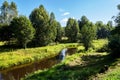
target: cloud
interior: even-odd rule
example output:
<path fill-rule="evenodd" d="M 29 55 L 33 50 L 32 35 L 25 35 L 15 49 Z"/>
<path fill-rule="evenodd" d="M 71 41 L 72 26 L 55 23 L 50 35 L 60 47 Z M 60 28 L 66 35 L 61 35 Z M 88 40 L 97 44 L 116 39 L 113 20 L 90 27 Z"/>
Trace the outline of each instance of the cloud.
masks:
<path fill-rule="evenodd" d="M 59 22 L 64 23 L 66 23 L 68 20 L 68 18 L 64 18 Z"/>
<path fill-rule="evenodd" d="M 70 14 L 69 12 L 66 12 L 62 14 L 62 16 L 66 16 Z"/>

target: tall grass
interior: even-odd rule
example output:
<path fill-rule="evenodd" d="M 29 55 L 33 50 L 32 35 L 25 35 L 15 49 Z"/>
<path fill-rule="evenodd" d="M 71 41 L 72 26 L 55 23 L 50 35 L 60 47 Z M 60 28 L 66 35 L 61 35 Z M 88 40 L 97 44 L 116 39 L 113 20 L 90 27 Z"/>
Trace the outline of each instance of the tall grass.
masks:
<path fill-rule="evenodd" d="M 61 50 L 62 49 L 66 47 L 75 47 L 79 44 L 75 43 L 71 43 L 73 44 L 60 44 L 52 46 L 41 47 L 35 48 L 21 49 L 6 51 L 1 51 L 0 54 L 0 70 L 1 70 L 11 67 L 18 65 L 24 64 L 36 61 L 41 60 L 45 58 L 49 58 L 57 55 Z"/>
<path fill-rule="evenodd" d="M 117 68 L 113 69 L 107 73 L 101 76 L 102 77 L 98 79 L 101 80 L 120 80 L 120 67 L 115 67 Z"/>
<path fill-rule="evenodd" d="M 66 59 L 59 64 L 56 65 L 49 69 L 41 70 L 35 72 L 26 76 L 23 80 L 94 80 L 93 76 L 95 76 L 100 73 L 102 72 L 100 71 L 104 69 L 104 65 L 112 66 L 112 65 L 116 63 L 114 59 L 110 56 L 109 56 L 107 52 L 105 52 L 99 53 L 94 51 L 101 48 L 106 44 L 107 44 L 107 40 L 94 40 L 93 43 L 95 50 L 91 50 L 86 52 L 82 51 L 84 50 L 84 47 L 83 46 L 79 46 L 78 48 L 78 52 L 75 54 L 71 56 L 67 56 Z M 95 80 L 99 80 L 97 79 L 99 78 L 95 79 Z M 104 71 L 103 72 L 104 74 Z"/>

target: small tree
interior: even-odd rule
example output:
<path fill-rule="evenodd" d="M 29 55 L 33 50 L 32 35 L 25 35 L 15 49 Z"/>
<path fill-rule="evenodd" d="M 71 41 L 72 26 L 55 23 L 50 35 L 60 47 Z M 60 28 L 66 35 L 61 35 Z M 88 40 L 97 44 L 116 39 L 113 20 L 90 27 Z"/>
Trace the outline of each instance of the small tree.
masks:
<path fill-rule="evenodd" d="M 62 28 L 59 22 L 57 22 L 57 33 L 56 37 L 55 42 L 60 42 L 62 38 L 63 34 Z"/>
<path fill-rule="evenodd" d="M 96 32 L 93 24 L 87 24 L 83 26 L 81 30 L 81 40 L 84 46 L 86 51 L 89 49 L 90 46 L 91 48 L 92 44 L 92 40 L 95 38 Z"/>
<path fill-rule="evenodd" d="M 36 32 L 35 36 L 32 42 L 35 46 L 45 46 L 52 42 L 54 39 L 55 41 L 55 36 L 53 35 L 56 35 L 56 31 L 54 30 L 56 30 L 54 25 L 56 25 L 55 20 L 54 22 L 54 17 L 55 19 L 53 12 L 49 18 L 49 14 L 48 13 L 42 4 L 41 6 L 40 4 L 39 8 L 35 8 L 31 13 L 29 17 L 32 23 L 34 28 L 35 28 Z"/>
<path fill-rule="evenodd" d="M 111 53 L 113 57 L 120 57 L 120 12 L 116 17 L 115 21 L 117 25 L 117 27 L 114 27 L 116 28 L 111 31 L 111 35 L 109 39 L 109 44 L 108 45 L 111 50 Z M 118 5 L 118 9 L 120 10 L 120 5 Z"/>
<path fill-rule="evenodd" d="M 24 47 L 25 49 L 27 47 L 27 43 L 31 41 L 32 40 L 34 36 L 35 30 L 32 26 L 32 25 L 29 19 L 28 19 L 24 16 L 19 16 L 21 17 L 14 18 L 11 23 L 11 27 L 13 30 L 14 35 L 15 33 L 15 37 L 18 41 L 18 44 Z"/>
<path fill-rule="evenodd" d="M 65 28 L 65 34 L 68 38 L 69 42 L 77 42 L 78 32 L 79 34 L 79 29 L 78 22 L 75 20 L 71 18 L 69 18 L 67 24 L 67 26 Z"/>
<path fill-rule="evenodd" d="M 49 42 L 55 42 L 56 37 L 57 33 L 57 22 L 56 22 L 54 13 L 52 12 L 50 15 L 49 25 L 48 29 L 49 27 L 49 37 L 50 39 L 48 40 L 52 40 Z"/>

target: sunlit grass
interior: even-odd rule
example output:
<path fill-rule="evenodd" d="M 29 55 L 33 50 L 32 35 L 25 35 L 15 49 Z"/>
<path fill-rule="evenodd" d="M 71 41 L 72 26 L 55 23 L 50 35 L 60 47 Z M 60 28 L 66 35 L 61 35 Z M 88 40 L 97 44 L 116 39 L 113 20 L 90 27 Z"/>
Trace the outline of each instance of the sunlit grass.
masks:
<path fill-rule="evenodd" d="M 108 44 L 108 40 L 106 39 L 100 39 L 98 40 L 93 40 L 93 45 L 95 48 L 96 49 L 100 49 L 101 48 L 106 44 Z"/>
<path fill-rule="evenodd" d="M 89 80 L 90 77 L 90 80 L 92 80 L 91 76 L 98 74 L 101 69 L 102 69 L 104 65 L 111 65 L 111 63 L 115 62 L 112 60 L 108 60 L 111 59 L 106 53 L 85 53 L 87 54 L 81 53 L 77 53 L 75 54 L 71 56 L 67 56 L 65 60 L 60 63 L 61 64 L 56 65 L 53 67 L 49 69 L 41 70 L 35 72 L 31 74 L 26 76 L 25 80 L 49 80 L 47 79 L 52 80 L 65 80 L 63 79 L 70 80 Z"/>
<path fill-rule="evenodd" d="M 104 65 L 112 66 L 117 63 L 116 60 L 112 59 L 111 56 L 109 56 L 107 52 L 105 52 L 99 53 L 94 51 L 101 48 L 106 44 L 107 44 L 108 41 L 106 40 L 94 40 L 93 43 L 95 50 L 90 50 L 86 52 L 84 51 L 84 47 L 82 46 L 80 46 L 76 49 L 78 49 L 78 52 L 75 52 L 77 53 L 70 56 L 67 56 L 62 62 L 56 65 L 49 69 L 41 70 L 35 72 L 26 76 L 25 80 L 49 80 L 47 79 L 52 80 L 65 80 L 63 79 L 68 80 L 90 80 L 88 79 L 92 80 L 94 79 L 93 76 L 95 76 L 100 73 L 101 69 L 105 68 L 104 67 Z M 95 79 L 97 80 L 99 78 Z"/>
<path fill-rule="evenodd" d="M 119 58 L 115 61 L 117 62 L 112 65 L 117 64 L 115 66 L 111 66 L 107 72 L 103 74 L 98 74 L 97 78 L 99 79 L 97 80 L 120 80 L 120 58 Z"/>
<path fill-rule="evenodd" d="M 70 43 L 68 44 L 60 44 L 52 46 L 41 47 L 35 48 L 20 49 L 7 51 L 6 50 L 1 52 L 0 53 L 0 70 L 1 70 L 14 66 L 28 63 L 44 59 L 44 58 L 48 58 L 56 56 L 63 48 L 68 47 L 75 47 L 79 44 L 75 43 Z"/>
<path fill-rule="evenodd" d="M 110 56 L 109 56 L 107 52 L 98 53 L 93 51 L 94 52 L 90 51 L 90 52 L 88 51 L 84 53 L 84 48 L 83 46 L 79 46 L 78 48 L 78 52 L 79 50 L 82 52 L 79 52 L 71 56 L 67 56 L 66 59 L 59 64 L 49 69 L 42 70 L 36 71 L 36 72 L 26 76 L 25 80 L 35 80 L 33 79 L 39 80 L 43 80 L 41 79 L 45 80 L 49 79 L 50 80 L 65 80 L 63 79 L 70 80 L 120 80 L 120 68 L 118 67 L 114 67 L 114 69 L 110 69 L 110 72 L 109 70 L 102 75 L 101 75 L 97 77 L 95 76 L 102 73 L 99 72 L 104 68 L 104 65 L 108 65 L 110 68 L 114 66 L 116 66 L 116 64 L 120 62 L 120 60 L 115 60 Z M 98 49 L 102 48 L 105 44 L 107 44 L 108 41 L 106 40 L 96 40 L 92 42 L 94 43 L 93 44 L 95 48 L 95 50 Z M 95 78 L 93 77 L 94 75 L 95 77 Z"/>
<path fill-rule="evenodd" d="M 6 43 L 4 42 L 0 42 L 0 46 L 4 45 Z"/>
<path fill-rule="evenodd" d="M 110 71 L 106 74 L 102 75 L 100 79 L 98 80 L 120 80 L 120 67 L 116 67 L 116 68 Z"/>

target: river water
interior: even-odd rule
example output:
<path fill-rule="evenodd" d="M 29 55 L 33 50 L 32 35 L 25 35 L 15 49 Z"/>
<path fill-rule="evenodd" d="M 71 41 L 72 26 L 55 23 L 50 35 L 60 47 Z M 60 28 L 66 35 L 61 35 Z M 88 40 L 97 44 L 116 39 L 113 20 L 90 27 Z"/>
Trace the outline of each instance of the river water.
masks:
<path fill-rule="evenodd" d="M 52 58 L 41 60 L 43 61 L 31 63 L 19 66 L 18 66 L 8 69 L 1 71 L 0 76 L 0 80 L 21 80 L 19 79 L 26 76 L 24 75 L 26 75 L 33 72 L 38 70 L 41 69 L 41 70 L 47 68 L 49 68 L 58 63 L 58 59 L 57 61 L 56 57 L 52 57 Z"/>

